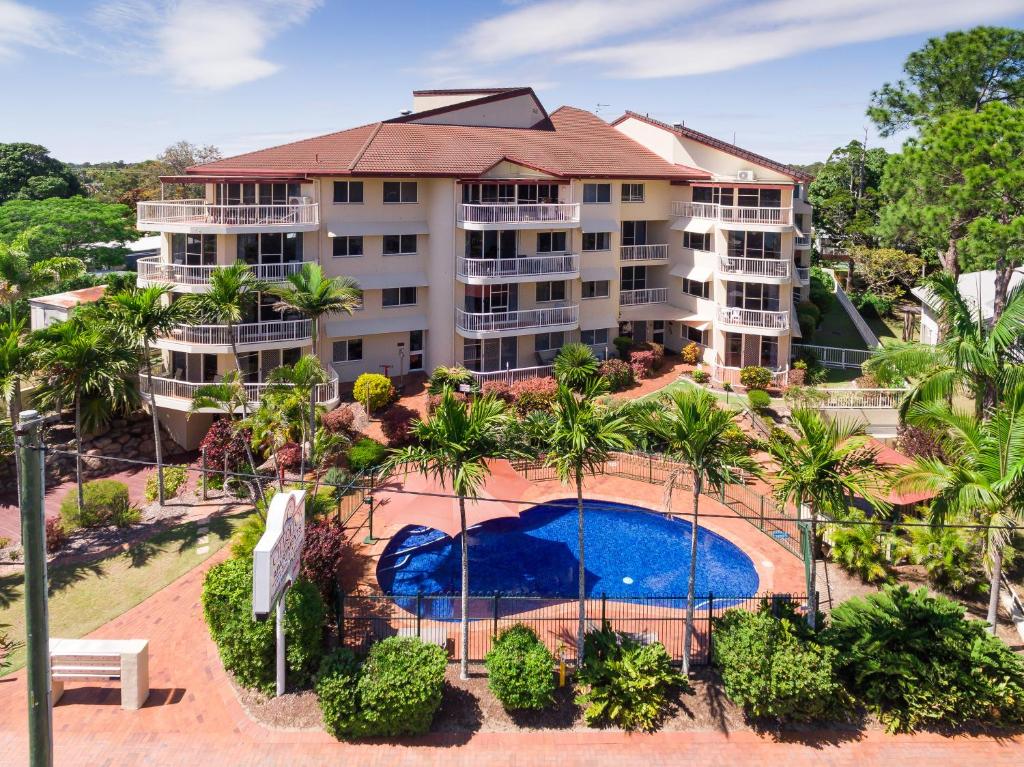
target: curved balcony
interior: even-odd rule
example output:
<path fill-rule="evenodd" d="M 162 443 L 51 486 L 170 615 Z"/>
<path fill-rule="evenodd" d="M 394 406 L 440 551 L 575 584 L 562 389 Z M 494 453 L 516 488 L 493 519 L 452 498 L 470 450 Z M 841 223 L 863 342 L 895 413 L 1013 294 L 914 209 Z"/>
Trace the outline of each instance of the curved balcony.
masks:
<path fill-rule="evenodd" d="M 767 207 L 727 206 L 714 203 L 706 203 L 677 201 L 672 204 L 672 216 L 715 220 L 726 226 L 732 225 L 741 228 L 749 226 L 767 226 L 790 227 L 793 223 L 792 208 Z"/>
<path fill-rule="evenodd" d="M 790 313 L 781 311 L 767 311 L 747 309 L 736 307 L 718 307 L 717 316 L 717 323 L 720 329 L 742 331 L 750 331 L 762 335 L 781 335 L 789 331 L 790 325 Z"/>
<path fill-rule="evenodd" d="M 163 261 L 159 255 L 139 259 L 137 263 L 138 273 L 137 282 L 140 287 L 156 284 L 172 286 L 176 292 L 186 292 L 190 293 L 203 292 L 208 289 L 213 274 L 216 270 L 225 268 L 228 264 L 200 265 L 193 265 L 170 263 Z M 253 271 L 259 279 L 272 283 L 285 282 L 288 276 L 299 272 L 306 261 L 274 264 L 255 264 L 251 265 Z"/>
<path fill-rule="evenodd" d="M 632 306 L 663 303 L 666 303 L 668 298 L 668 292 L 667 288 L 661 287 L 659 288 L 652 288 L 620 291 L 619 298 L 620 306 Z"/>
<path fill-rule="evenodd" d="M 620 247 L 620 260 L 624 262 L 666 262 L 668 259 L 668 244 L 646 244 L 644 245 L 625 245 Z"/>
<path fill-rule="evenodd" d="M 579 277 L 579 255 L 563 254 L 503 259 L 477 259 L 461 257 L 457 259 L 457 277 L 461 282 L 469 284 L 488 284 L 530 282 L 540 278 L 557 277 L 565 279 Z"/>
<path fill-rule="evenodd" d="M 792 271 L 792 261 L 783 259 L 745 258 L 741 257 L 720 256 L 716 268 L 719 275 L 728 279 L 736 279 L 770 283 L 780 283 L 789 281 Z"/>
<path fill-rule="evenodd" d="M 319 205 L 311 202 L 259 205 L 227 205 L 211 204 L 204 200 L 141 201 L 137 205 L 137 228 L 144 231 L 223 234 L 283 231 L 316 231 L 319 227 Z"/>
<path fill-rule="evenodd" d="M 159 348 L 189 352 L 230 352 L 233 338 L 236 349 L 247 351 L 280 348 L 311 344 L 311 320 L 301 319 L 237 324 L 230 328 L 226 325 L 180 325 L 173 328 L 166 334 L 158 337 L 154 345 Z"/>
<path fill-rule="evenodd" d="M 535 204 L 461 204 L 457 206 L 456 221 L 458 227 L 469 230 L 521 229 L 541 229 L 578 227 L 580 223 L 580 203 L 537 203 Z"/>
<path fill-rule="evenodd" d="M 156 406 L 173 410 L 190 411 L 193 399 L 198 389 L 207 383 L 180 380 L 162 375 L 154 375 L 152 380 L 154 397 Z M 314 401 L 318 404 L 330 409 L 340 401 L 338 374 L 330 371 L 330 380 L 326 383 L 317 385 L 314 390 Z M 267 383 L 244 383 L 249 403 L 256 407 L 265 392 L 272 385 Z M 150 394 L 149 383 L 145 371 L 141 371 L 139 374 L 140 390 L 144 395 Z M 225 411 L 215 408 L 204 408 L 197 411 L 213 413 Z M 276 384 L 283 387 L 288 384 Z"/>
<path fill-rule="evenodd" d="M 501 312 L 481 313 L 474 313 L 456 309 L 456 327 L 460 335 L 469 338 L 480 338 L 527 335 L 542 331 L 570 330 L 576 328 L 579 322 L 579 305 Z"/>

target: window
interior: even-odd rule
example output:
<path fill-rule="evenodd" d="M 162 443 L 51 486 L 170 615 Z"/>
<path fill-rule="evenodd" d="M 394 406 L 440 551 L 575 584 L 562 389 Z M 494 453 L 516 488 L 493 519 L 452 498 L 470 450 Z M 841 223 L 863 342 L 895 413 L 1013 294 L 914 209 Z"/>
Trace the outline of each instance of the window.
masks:
<path fill-rule="evenodd" d="M 417 235 L 383 235 L 383 255 L 414 255 L 417 251 Z"/>
<path fill-rule="evenodd" d="M 623 183 L 621 187 L 621 202 L 644 202 L 644 184 L 631 184 Z"/>
<path fill-rule="evenodd" d="M 494 371 L 517 367 L 517 357 L 518 339 L 513 337 L 498 339 L 489 339 L 485 341 L 468 339 L 464 340 L 463 363 L 466 368 L 473 371 Z"/>
<path fill-rule="evenodd" d="M 363 203 L 363 182 L 359 181 L 335 181 L 333 185 L 333 202 L 343 204 L 359 204 Z"/>
<path fill-rule="evenodd" d="M 363 340 L 359 338 L 333 342 L 333 362 L 338 363 L 357 361 L 363 360 Z"/>
<path fill-rule="evenodd" d="M 542 333 L 534 336 L 535 352 L 539 352 L 557 350 L 563 346 L 565 341 L 563 332 L 553 332 L 551 333 Z"/>
<path fill-rule="evenodd" d="M 251 205 L 256 204 L 267 205 L 276 204 L 280 205 L 287 204 L 290 198 L 300 197 L 301 191 L 300 183 L 280 183 L 232 183 L 216 185 L 216 199 L 218 204 L 237 205 Z"/>
<path fill-rule="evenodd" d="M 694 342 L 702 345 L 706 345 L 705 338 L 705 334 L 706 332 L 690 326 L 684 326 L 685 330 L 685 340 L 688 342 Z"/>
<path fill-rule="evenodd" d="M 543 232 L 537 235 L 537 253 L 566 252 L 566 232 Z"/>
<path fill-rule="evenodd" d="M 741 258 L 739 257 L 762 259 L 766 258 L 777 259 L 781 257 L 781 234 L 776 232 L 759 232 L 729 231 L 727 235 L 728 257 Z"/>
<path fill-rule="evenodd" d="M 772 369 L 776 368 L 778 364 L 778 339 L 775 337 L 761 336 L 760 365 L 767 368 Z"/>
<path fill-rule="evenodd" d="M 250 264 L 262 264 L 290 263 L 302 260 L 303 248 L 302 250 L 303 237 L 301 233 L 290 232 L 290 233 L 241 234 L 237 238 L 237 259 Z"/>
<path fill-rule="evenodd" d="M 593 330 L 581 330 L 580 337 L 581 343 L 589 346 L 608 345 L 608 329 L 595 329 Z"/>
<path fill-rule="evenodd" d="M 517 202 L 520 204 L 549 204 L 558 202 L 558 186 L 553 184 L 521 184 L 516 187 Z"/>
<path fill-rule="evenodd" d="M 610 196 L 611 185 L 608 183 L 588 183 L 583 185 L 583 203 L 610 203 Z"/>
<path fill-rule="evenodd" d="M 417 203 L 417 182 L 383 182 L 383 203 Z"/>
<path fill-rule="evenodd" d="M 199 265 L 211 265 L 216 263 L 216 235 L 184 234 L 172 234 L 172 262 L 176 264 Z"/>
<path fill-rule="evenodd" d="M 382 306 L 386 308 L 413 305 L 415 305 L 417 300 L 417 291 L 416 287 L 403 287 L 399 288 L 387 288 L 382 290 Z"/>
<path fill-rule="evenodd" d="M 355 257 L 363 255 L 363 236 L 347 236 L 345 237 L 334 237 L 332 243 L 333 257 Z"/>
<path fill-rule="evenodd" d="M 620 275 L 620 286 L 621 290 L 640 290 L 646 288 L 646 266 L 627 266 L 621 268 Z"/>
<path fill-rule="evenodd" d="M 623 246 L 642 245 L 647 244 L 647 239 L 646 235 L 647 231 L 646 225 L 647 221 L 622 221 L 622 239 L 621 243 Z"/>
<path fill-rule="evenodd" d="M 732 307 L 744 308 L 750 310 L 773 311 L 779 311 L 779 286 L 754 283 L 727 282 L 727 306 Z"/>
<path fill-rule="evenodd" d="M 708 251 L 712 251 L 711 240 L 712 236 L 711 233 L 703 233 L 683 232 L 683 246 L 690 249 Z"/>
<path fill-rule="evenodd" d="M 710 282 L 700 282 L 684 278 L 683 281 L 683 293 L 706 299 L 709 299 Z"/>
<path fill-rule="evenodd" d="M 583 251 L 605 251 L 610 249 L 610 233 L 606 232 L 598 232 L 594 233 L 583 233 L 582 246 Z"/>
<path fill-rule="evenodd" d="M 517 232 L 513 230 L 502 230 L 498 231 L 465 231 L 465 254 L 467 258 L 482 259 L 511 259 L 517 257 Z"/>
<path fill-rule="evenodd" d="M 664 345 L 666 321 L 662 320 L 654 320 L 652 323 L 652 332 L 651 339 L 653 343 Z"/>
<path fill-rule="evenodd" d="M 720 204 L 724 206 L 732 206 L 734 203 L 734 190 L 731 188 L 707 187 L 693 187 L 693 201 L 699 203 L 707 203 Z"/>
<path fill-rule="evenodd" d="M 423 370 L 424 364 L 424 356 L 423 352 L 424 344 L 424 330 L 414 330 L 409 332 L 409 371 L 416 371 Z"/>
<path fill-rule="evenodd" d="M 781 206 L 781 190 L 777 189 L 742 188 L 738 190 L 738 205 L 742 207 L 770 207 L 777 208 Z"/>
<path fill-rule="evenodd" d="M 610 294 L 610 282 L 607 280 L 600 280 L 596 281 L 584 281 L 582 284 L 581 299 L 607 298 Z"/>
<path fill-rule="evenodd" d="M 565 300 L 566 292 L 566 285 L 564 281 L 551 281 L 549 282 L 538 282 L 536 285 L 536 301 L 539 303 Z"/>

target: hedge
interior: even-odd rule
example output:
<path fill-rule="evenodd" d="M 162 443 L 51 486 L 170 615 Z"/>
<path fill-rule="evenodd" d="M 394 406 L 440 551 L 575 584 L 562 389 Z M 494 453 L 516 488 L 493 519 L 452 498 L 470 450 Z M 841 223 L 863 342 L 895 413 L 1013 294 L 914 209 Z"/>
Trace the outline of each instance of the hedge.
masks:
<path fill-rule="evenodd" d="M 554 657 L 532 629 L 520 623 L 503 631 L 495 638 L 491 650 L 486 654 L 485 663 L 488 674 L 488 687 L 507 709 L 543 709 L 552 703 L 555 688 L 554 667 Z"/>

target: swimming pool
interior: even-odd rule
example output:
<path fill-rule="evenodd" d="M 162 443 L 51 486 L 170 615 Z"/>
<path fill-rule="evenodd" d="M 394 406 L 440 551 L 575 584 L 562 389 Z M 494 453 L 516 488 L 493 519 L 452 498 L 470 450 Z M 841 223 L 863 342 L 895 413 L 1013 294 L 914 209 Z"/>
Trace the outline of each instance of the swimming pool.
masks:
<path fill-rule="evenodd" d="M 667 517 L 636 506 L 585 499 L 585 580 L 587 595 L 623 598 L 686 597 L 692 527 L 688 521 Z M 470 593 L 576 598 L 578 594 L 577 512 L 575 499 L 565 499 L 534 506 L 517 517 L 486 521 L 469 529 Z M 378 561 L 377 576 L 382 593 L 402 596 L 452 594 L 460 592 L 460 541 L 436 529 L 412 526 L 401 529 L 388 544 Z M 757 595 L 759 580 L 751 559 L 734 543 L 699 526 L 696 594 L 735 597 Z"/>

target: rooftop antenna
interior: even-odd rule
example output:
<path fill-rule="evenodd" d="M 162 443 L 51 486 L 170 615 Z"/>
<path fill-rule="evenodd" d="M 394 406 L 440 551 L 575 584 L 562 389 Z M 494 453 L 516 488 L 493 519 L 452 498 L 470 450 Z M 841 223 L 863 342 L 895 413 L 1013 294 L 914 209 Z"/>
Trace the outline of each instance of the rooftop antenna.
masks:
<path fill-rule="evenodd" d="M 733 138 L 732 143 L 735 147 L 736 143 L 736 134 L 734 130 L 733 133 Z"/>
<path fill-rule="evenodd" d="M 595 112 L 596 114 L 600 114 L 603 107 L 608 107 L 612 105 L 608 104 L 602 103 L 597 103 L 596 106 Z"/>

